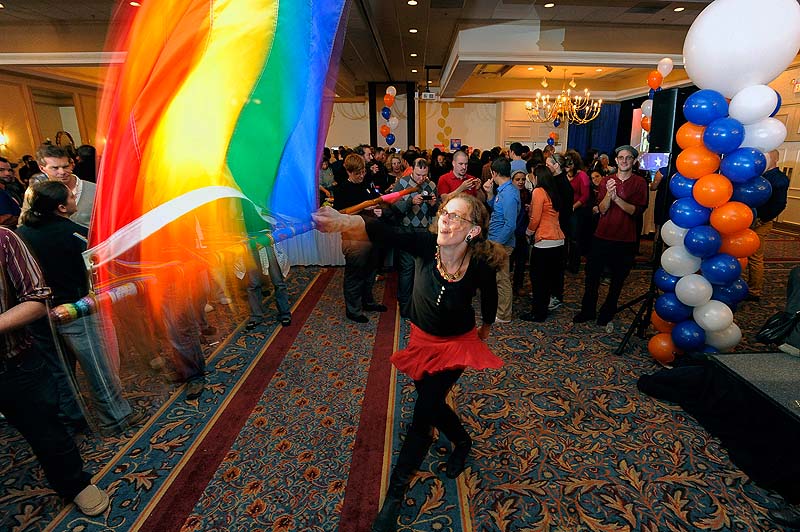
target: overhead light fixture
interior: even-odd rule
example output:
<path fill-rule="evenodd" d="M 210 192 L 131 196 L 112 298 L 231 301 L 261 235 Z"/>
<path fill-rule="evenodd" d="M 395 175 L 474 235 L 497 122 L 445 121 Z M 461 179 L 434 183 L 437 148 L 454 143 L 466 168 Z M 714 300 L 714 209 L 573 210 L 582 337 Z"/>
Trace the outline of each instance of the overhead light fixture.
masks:
<path fill-rule="evenodd" d="M 416 53 L 410 53 L 410 57 L 416 57 L 419 55 Z"/>
<path fill-rule="evenodd" d="M 685 10 L 685 8 L 683 7 L 676 7 L 674 10 L 674 12 L 681 12 Z"/>
<path fill-rule="evenodd" d="M 527 70 L 530 71 L 534 70 L 534 67 L 528 67 Z"/>
<path fill-rule="evenodd" d="M 417 0 L 408 0 L 407 4 L 411 6 L 416 6 L 418 4 Z"/>
<path fill-rule="evenodd" d="M 544 88 L 546 88 L 548 87 L 548 83 L 546 79 L 547 78 L 543 78 L 541 82 L 541 86 Z"/>
<path fill-rule="evenodd" d="M 410 28 L 409 31 L 410 33 L 414 34 L 418 32 L 419 31 L 415 28 Z"/>
<path fill-rule="evenodd" d="M 411 71 L 412 73 L 416 73 L 419 71 L 416 69 L 412 69 Z"/>
<path fill-rule="evenodd" d="M 551 2 L 552 3 L 547 3 L 542 7 L 547 8 L 552 8 L 556 5 L 555 4 Z"/>
<path fill-rule="evenodd" d="M 602 72 L 603 70 L 602 68 L 598 68 L 597 67 L 596 72 Z"/>
<path fill-rule="evenodd" d="M 140 7 L 141 5 L 141 3 L 137 1 L 132 1 L 128 4 L 134 7 Z"/>
<path fill-rule="evenodd" d="M 567 89 L 565 68 L 561 94 L 552 101 L 549 95 L 543 95 L 537 91 L 535 100 L 525 102 L 525 108 L 531 121 L 536 122 L 552 122 L 558 119 L 563 123 L 585 124 L 598 117 L 602 106 L 602 99 L 596 100 L 592 99 L 588 88 L 584 90 L 582 95 L 571 95 L 571 89 Z"/>
<path fill-rule="evenodd" d="M 1 130 L 0 132 L 0 148 L 6 148 L 8 144 L 8 138 Z M 0 4 L 1 7 L 3 5 L 1 4 Z"/>
<path fill-rule="evenodd" d="M 0 9 L 6 8 L 5 7 L 1 2 L 0 4 Z"/>
<path fill-rule="evenodd" d="M 569 86 L 572 88 L 576 88 L 577 85 L 573 77 L 569 83 Z"/>

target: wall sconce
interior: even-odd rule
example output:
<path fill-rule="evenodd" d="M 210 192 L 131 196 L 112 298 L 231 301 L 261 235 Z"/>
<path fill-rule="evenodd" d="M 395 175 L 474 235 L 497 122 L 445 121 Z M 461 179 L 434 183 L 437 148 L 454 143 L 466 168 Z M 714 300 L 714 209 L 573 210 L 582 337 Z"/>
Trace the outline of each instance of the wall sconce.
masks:
<path fill-rule="evenodd" d="M 4 132 L 0 131 L 0 148 L 4 148 L 3 149 L 7 148 L 8 141 L 8 137 L 6 136 Z"/>

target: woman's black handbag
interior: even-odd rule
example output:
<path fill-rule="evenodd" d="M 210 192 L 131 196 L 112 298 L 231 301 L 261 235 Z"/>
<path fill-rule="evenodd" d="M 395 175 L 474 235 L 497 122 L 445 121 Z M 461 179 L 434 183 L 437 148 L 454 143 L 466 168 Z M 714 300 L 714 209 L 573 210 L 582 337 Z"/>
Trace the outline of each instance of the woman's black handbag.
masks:
<path fill-rule="evenodd" d="M 790 333 L 800 320 L 800 311 L 793 313 L 789 313 L 782 311 L 775 314 L 767 320 L 756 335 L 756 341 L 766 344 L 781 344 Z"/>

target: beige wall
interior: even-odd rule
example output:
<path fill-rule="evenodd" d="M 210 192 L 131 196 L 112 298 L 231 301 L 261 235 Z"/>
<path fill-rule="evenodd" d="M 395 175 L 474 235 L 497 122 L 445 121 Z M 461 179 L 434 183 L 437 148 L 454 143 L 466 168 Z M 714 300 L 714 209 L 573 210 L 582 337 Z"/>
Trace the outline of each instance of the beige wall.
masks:
<path fill-rule="evenodd" d="M 54 107 L 54 113 L 44 113 L 41 117 L 34 108 L 31 89 L 38 88 L 72 94 L 74 99 L 78 104 L 76 108 L 80 136 L 84 142 L 94 143 L 97 126 L 97 92 L 93 87 L 61 83 L 55 83 L 5 72 L 0 72 L 0 129 L 9 139 L 8 145 L 0 151 L 1 155 L 13 161 L 17 161 L 25 154 L 33 154 L 37 146 L 48 137 L 54 140 L 55 131 L 50 131 L 52 127 L 51 123 L 58 118 L 58 109 Z"/>
<path fill-rule="evenodd" d="M 800 229 L 800 93 L 793 93 L 794 80 L 800 81 L 800 65 L 790 68 L 769 85 L 781 94 L 782 106 L 776 117 L 784 122 L 787 127 L 787 139 L 778 150 L 780 151 L 779 166 L 790 177 L 790 186 L 786 210 L 778 217 L 778 221 L 795 225 Z"/>
<path fill-rule="evenodd" d="M 498 112 L 498 104 L 490 102 L 486 103 L 427 101 L 419 101 L 419 115 L 418 144 L 430 150 L 437 145 L 443 145 L 445 150 L 449 150 L 451 139 L 456 138 L 461 140 L 462 145 L 484 149 L 498 145 L 499 141 L 497 122 Z"/>

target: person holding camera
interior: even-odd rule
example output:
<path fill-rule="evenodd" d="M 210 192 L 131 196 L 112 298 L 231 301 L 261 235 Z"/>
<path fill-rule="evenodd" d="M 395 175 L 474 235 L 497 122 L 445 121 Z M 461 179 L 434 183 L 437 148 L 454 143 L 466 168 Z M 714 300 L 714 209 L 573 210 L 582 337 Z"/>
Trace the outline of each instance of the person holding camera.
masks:
<path fill-rule="evenodd" d="M 400 225 L 410 228 L 418 232 L 428 232 L 430 226 L 436 213 L 439 200 L 437 196 L 436 184 L 429 179 L 429 166 L 427 160 L 423 158 L 418 158 L 413 162 L 412 173 L 407 176 L 400 177 L 394 187 L 393 191 L 397 192 L 410 188 L 419 186 L 421 190 L 405 196 L 396 202 L 393 206 L 399 213 Z M 413 289 L 415 263 L 414 256 L 398 248 L 397 252 L 398 284 L 398 300 L 401 316 L 407 319 L 409 306 Z"/>

